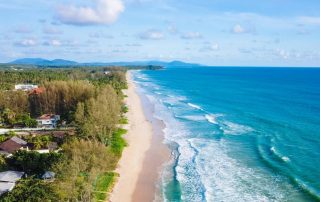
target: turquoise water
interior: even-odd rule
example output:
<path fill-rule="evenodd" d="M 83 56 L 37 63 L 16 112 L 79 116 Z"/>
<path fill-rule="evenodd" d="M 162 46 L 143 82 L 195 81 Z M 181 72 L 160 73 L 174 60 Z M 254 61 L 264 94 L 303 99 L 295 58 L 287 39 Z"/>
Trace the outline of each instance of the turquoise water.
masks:
<path fill-rule="evenodd" d="M 165 125 L 165 142 L 173 151 L 174 161 L 166 167 L 161 183 L 164 201 L 286 201 L 319 201 L 320 195 L 320 69 L 288 68 L 196 67 L 191 68 L 175 67 L 168 67 L 164 70 L 158 71 L 141 71 L 133 73 L 135 82 L 140 86 L 140 91 L 146 95 L 149 100 L 156 107 L 154 116 L 164 121 Z"/>

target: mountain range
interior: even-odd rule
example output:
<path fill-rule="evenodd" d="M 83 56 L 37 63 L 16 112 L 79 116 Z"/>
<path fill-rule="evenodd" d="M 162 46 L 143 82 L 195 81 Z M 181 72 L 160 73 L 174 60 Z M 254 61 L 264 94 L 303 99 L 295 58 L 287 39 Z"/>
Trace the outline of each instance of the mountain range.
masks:
<path fill-rule="evenodd" d="M 40 58 L 21 58 L 8 63 L 9 64 L 22 65 L 26 65 L 47 66 L 107 66 L 105 65 L 112 66 L 133 66 L 146 65 L 167 66 L 194 66 L 199 64 L 185 63 L 187 62 L 177 61 L 166 62 L 162 61 L 143 61 L 123 62 L 97 62 L 81 63 L 74 61 L 62 59 L 57 59 L 51 60 Z"/>

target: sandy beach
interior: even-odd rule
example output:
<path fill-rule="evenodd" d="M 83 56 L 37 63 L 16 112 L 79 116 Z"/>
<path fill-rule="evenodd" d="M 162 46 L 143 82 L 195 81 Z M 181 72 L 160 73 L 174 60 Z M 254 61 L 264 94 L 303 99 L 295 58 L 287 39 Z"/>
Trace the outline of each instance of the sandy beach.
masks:
<path fill-rule="evenodd" d="M 167 148 L 162 142 L 163 137 L 162 130 L 162 125 L 161 121 L 152 118 L 152 106 L 147 106 L 148 104 L 146 100 L 142 100 L 142 96 L 138 95 L 136 87 L 132 80 L 131 80 L 130 72 L 127 73 L 128 89 L 126 92 L 127 97 L 125 101 L 129 109 L 127 116 L 129 121 L 128 132 L 125 137 L 128 143 L 119 162 L 118 168 L 116 170 L 120 175 L 109 199 L 113 202 L 127 202 L 131 201 L 135 202 L 146 202 L 153 201 L 157 191 L 157 187 L 156 185 L 162 165 L 168 159 L 169 153 Z"/>

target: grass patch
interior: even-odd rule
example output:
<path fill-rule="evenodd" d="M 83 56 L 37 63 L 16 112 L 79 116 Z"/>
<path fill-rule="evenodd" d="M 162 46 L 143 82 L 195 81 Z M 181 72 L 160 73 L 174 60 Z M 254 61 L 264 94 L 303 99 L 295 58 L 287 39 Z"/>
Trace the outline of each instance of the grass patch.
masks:
<path fill-rule="evenodd" d="M 127 105 L 123 105 L 121 111 L 122 109 L 122 113 L 126 113 L 130 110 L 129 109 Z"/>
<path fill-rule="evenodd" d="M 126 117 L 122 117 L 120 120 L 120 124 L 128 124 L 128 119 Z"/>
<path fill-rule="evenodd" d="M 120 156 L 121 156 L 123 150 L 126 145 L 127 147 L 127 144 L 123 137 L 121 136 L 127 133 L 127 130 L 120 128 L 113 133 L 111 140 L 111 148 L 112 152 Z"/>
<path fill-rule="evenodd" d="M 108 196 L 108 194 L 113 186 L 115 182 L 116 177 L 118 177 L 118 174 L 113 172 L 107 172 L 102 175 L 98 177 L 96 182 L 94 191 L 95 191 L 94 195 L 95 197 L 95 201 L 105 201 Z"/>

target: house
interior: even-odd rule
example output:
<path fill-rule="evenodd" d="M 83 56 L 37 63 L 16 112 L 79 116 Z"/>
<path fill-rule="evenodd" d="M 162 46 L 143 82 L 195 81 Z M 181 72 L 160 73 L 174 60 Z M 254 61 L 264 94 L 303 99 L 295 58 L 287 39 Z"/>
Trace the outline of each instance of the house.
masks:
<path fill-rule="evenodd" d="M 2 154 L 9 155 L 21 149 L 26 149 L 28 150 L 27 142 L 15 136 L 5 141 L 0 144 L 0 149 Z"/>
<path fill-rule="evenodd" d="M 55 173 L 50 171 L 46 171 L 42 176 L 41 178 L 44 180 L 51 181 L 53 181 L 55 177 Z"/>
<path fill-rule="evenodd" d="M 49 128 L 54 128 L 56 127 L 58 122 L 60 119 L 60 115 L 49 114 L 45 114 L 36 119 L 37 123 L 38 123 L 38 127 Z"/>
<path fill-rule="evenodd" d="M 38 88 L 38 85 L 28 84 L 19 84 L 15 85 L 15 90 L 29 91 L 34 89 Z"/>
<path fill-rule="evenodd" d="M 15 183 L 19 180 L 21 179 L 24 174 L 24 172 L 12 171 L 7 171 L 3 172 L 0 172 L 0 195 L 1 195 L 12 190 L 15 186 Z"/>
<path fill-rule="evenodd" d="M 47 149 L 45 149 L 33 150 L 39 153 L 45 153 L 56 152 L 60 150 L 56 150 L 59 148 L 57 143 L 55 142 L 50 142 L 48 145 Z"/>
<path fill-rule="evenodd" d="M 38 87 L 40 88 L 35 88 L 31 90 L 30 91 L 28 95 L 39 95 L 43 93 L 44 93 L 45 89 L 44 87 Z"/>

